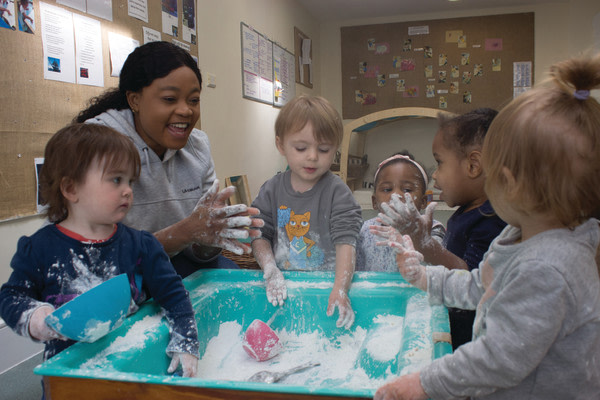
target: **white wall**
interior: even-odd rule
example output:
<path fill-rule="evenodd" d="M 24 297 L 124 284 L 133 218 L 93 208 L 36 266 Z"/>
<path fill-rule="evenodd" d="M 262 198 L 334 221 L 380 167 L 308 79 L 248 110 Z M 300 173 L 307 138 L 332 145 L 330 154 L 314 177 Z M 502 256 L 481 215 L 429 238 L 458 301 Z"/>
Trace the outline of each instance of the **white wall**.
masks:
<path fill-rule="evenodd" d="M 198 35 L 199 64 L 204 77 L 208 72 L 217 76 L 216 88 L 204 87 L 201 97 L 202 127 L 210 139 L 218 177 L 222 180 L 226 176 L 247 174 L 252 197 L 256 196 L 261 184 L 277 172 L 285 168 L 286 164 L 275 148 L 274 123 L 279 109 L 271 106 L 242 98 L 241 75 L 240 22 L 243 22 L 294 53 L 294 25 L 313 40 L 313 63 L 318 66 L 320 62 L 319 24 L 307 12 L 292 0 L 230 0 L 224 1 L 198 0 L 198 26 L 201 30 Z M 312 90 L 300 85 L 296 86 L 296 93 L 320 93 L 322 78 L 318 73 L 314 78 Z"/>

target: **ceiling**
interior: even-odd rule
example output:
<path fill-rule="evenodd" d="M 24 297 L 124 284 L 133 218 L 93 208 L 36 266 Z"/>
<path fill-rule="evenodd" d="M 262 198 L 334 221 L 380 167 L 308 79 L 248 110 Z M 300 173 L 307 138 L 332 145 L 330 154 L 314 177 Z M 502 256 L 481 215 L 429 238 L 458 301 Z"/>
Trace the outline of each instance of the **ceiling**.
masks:
<path fill-rule="evenodd" d="M 461 0 L 453 2 L 446 0 L 296 0 L 301 4 L 317 19 L 322 22 L 339 21 L 401 15 L 406 14 L 419 14 L 437 12 L 462 11 L 473 9 L 479 9 L 555 3 L 565 2 L 567 0 Z"/>

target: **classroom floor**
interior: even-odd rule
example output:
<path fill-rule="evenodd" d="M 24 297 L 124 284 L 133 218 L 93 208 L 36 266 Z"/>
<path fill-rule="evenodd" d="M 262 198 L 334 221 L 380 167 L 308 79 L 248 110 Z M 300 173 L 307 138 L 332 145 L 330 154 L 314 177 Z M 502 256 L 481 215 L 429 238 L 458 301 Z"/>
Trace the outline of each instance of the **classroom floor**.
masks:
<path fill-rule="evenodd" d="M 40 400 L 42 396 L 41 376 L 33 374 L 33 369 L 42 362 L 42 353 L 40 353 L 8 370 L 0 375 L 0 400 Z"/>

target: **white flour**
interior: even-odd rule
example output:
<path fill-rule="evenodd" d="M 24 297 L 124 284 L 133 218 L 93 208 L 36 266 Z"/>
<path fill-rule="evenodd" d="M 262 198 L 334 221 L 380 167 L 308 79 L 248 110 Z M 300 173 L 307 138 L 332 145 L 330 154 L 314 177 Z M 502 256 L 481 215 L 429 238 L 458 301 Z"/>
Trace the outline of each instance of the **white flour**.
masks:
<path fill-rule="evenodd" d="M 288 385 L 295 385 L 313 387 L 336 387 L 368 389 L 376 389 L 389 379 L 398 376 L 388 367 L 382 375 L 371 378 L 361 362 L 366 355 L 367 363 L 395 360 L 401 348 L 402 340 L 403 317 L 391 315 L 380 315 L 375 318 L 373 326 L 369 331 L 361 327 L 332 339 L 317 331 L 302 333 L 289 332 L 284 329 L 276 331 L 284 348 L 279 355 L 272 359 L 264 362 L 258 362 L 249 357 L 242 347 L 242 338 L 244 333 L 240 324 L 235 321 L 224 322 L 220 324 L 218 335 L 211 339 L 198 365 L 198 378 L 214 380 L 245 381 L 256 372 L 264 370 L 279 372 L 292 368 L 307 362 L 320 362 L 320 366 L 290 376 L 280 383 Z"/>

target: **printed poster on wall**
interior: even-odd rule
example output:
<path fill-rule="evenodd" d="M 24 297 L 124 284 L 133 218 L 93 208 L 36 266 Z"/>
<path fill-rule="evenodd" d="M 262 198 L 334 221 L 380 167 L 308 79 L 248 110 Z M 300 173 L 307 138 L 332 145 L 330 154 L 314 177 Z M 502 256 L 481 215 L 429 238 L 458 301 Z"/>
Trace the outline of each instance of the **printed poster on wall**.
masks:
<path fill-rule="evenodd" d="M 273 44 L 273 105 L 280 107 L 284 105 L 295 96 L 295 58 L 293 54 L 285 49 L 276 44 Z"/>
<path fill-rule="evenodd" d="M 80 84 L 104 87 L 104 79 L 102 49 L 102 45 L 101 24 L 98 20 L 82 16 L 77 14 L 73 14 L 73 19 L 75 32 L 76 52 L 76 65 L 77 83 Z"/>
<path fill-rule="evenodd" d="M 241 22 L 242 60 L 242 83 L 243 97 L 273 105 L 273 43 L 268 39 L 245 24 Z"/>
<path fill-rule="evenodd" d="M 75 49 L 72 13 L 61 8 L 40 2 L 40 11 L 43 55 L 44 77 L 46 79 L 71 83 L 75 83 Z"/>
<path fill-rule="evenodd" d="M 195 6 L 195 0 L 183 0 L 183 4 L 182 31 L 182 39 L 195 45 L 197 41 L 196 37 Z"/>
<path fill-rule="evenodd" d="M 168 34 L 178 38 L 178 17 L 177 0 L 161 0 L 161 6 L 162 32 Z"/>

